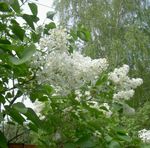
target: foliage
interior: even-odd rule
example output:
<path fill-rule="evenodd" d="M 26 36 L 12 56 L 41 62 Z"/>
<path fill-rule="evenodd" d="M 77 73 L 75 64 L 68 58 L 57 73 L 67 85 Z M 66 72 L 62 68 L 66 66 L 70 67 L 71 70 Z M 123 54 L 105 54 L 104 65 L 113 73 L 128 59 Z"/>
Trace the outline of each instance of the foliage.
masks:
<path fill-rule="evenodd" d="M 143 130 L 144 129 L 150 130 L 149 129 L 150 126 L 149 117 L 150 119 L 149 115 L 150 103 L 148 102 L 145 103 L 140 107 L 136 110 L 135 114 L 131 116 L 123 116 L 122 115 L 120 124 L 126 127 L 129 134 L 130 135 L 136 139 L 138 139 L 137 135 L 139 135 L 139 131 Z M 146 146 L 149 147 L 149 145 Z"/>
<path fill-rule="evenodd" d="M 21 1 L 16 0 L 7 2 L 2 0 L 0 3 L 0 14 L 1 18 L 0 23 L 0 93 L 0 147 L 7 148 L 7 144 L 19 137 L 18 128 L 15 137 L 7 137 L 7 131 L 9 126 L 12 125 L 25 129 L 28 131 L 32 131 L 34 141 L 41 147 L 61 147 L 70 148 L 77 147 L 84 148 L 93 147 L 120 148 L 141 147 L 143 146 L 138 137 L 132 135 L 125 124 L 120 124 L 124 114 L 129 115 L 134 114 L 134 110 L 127 104 L 127 100 L 133 96 L 135 88 L 142 84 L 142 79 L 130 79 L 127 75 L 129 71 L 129 67 L 125 64 L 122 68 L 117 68 L 112 72 L 107 71 L 107 64 L 106 59 L 92 59 L 83 55 L 78 51 L 74 51 L 78 47 L 74 45 L 80 39 L 83 41 L 89 41 L 93 38 L 89 30 L 84 26 L 86 25 L 79 24 L 77 30 L 67 31 L 63 34 L 63 29 L 59 32 L 53 20 L 54 13 L 50 12 L 46 15 L 50 19 L 50 23 L 39 26 L 36 29 L 35 25 L 39 19 L 37 16 L 38 10 L 36 4 L 32 3 L 27 3 L 31 11 L 31 14 L 24 13 L 21 7 L 26 1 L 21 0 Z M 42 105 L 42 108 L 39 116 L 37 115 L 38 111 L 35 112 L 32 108 L 25 106 L 21 99 L 29 99 L 33 102 L 40 101 Z M 76 87 L 71 87 L 69 93 L 60 93 L 57 88 L 65 88 L 62 84 L 66 83 Z M 119 92 L 124 93 L 124 96 L 115 97 Z M 18 18 L 23 20 L 24 24 L 19 23 Z M 66 55 L 67 59 L 61 59 L 62 55 Z M 76 78 L 74 82 L 70 83 L 75 78 Z M 66 65 L 62 63 L 66 61 Z"/>
<path fill-rule="evenodd" d="M 76 99 L 76 94 L 74 93 L 68 96 L 64 97 L 51 97 L 50 101 L 46 102 L 46 105 L 41 112 L 42 119 L 44 117 L 44 122 L 49 129 L 45 132 L 41 131 L 41 130 L 33 134 L 34 142 L 39 144 L 39 147 L 59 147 L 70 148 L 75 147 L 85 148 L 89 147 L 94 148 L 98 147 L 111 148 L 116 147 L 120 148 L 125 147 L 140 147 L 140 141 L 138 137 L 129 136 L 127 133 L 126 126 L 120 124 L 121 120 L 120 117 L 123 116 L 122 113 L 125 112 L 124 107 L 125 103 L 120 103 L 114 102 L 114 104 L 110 98 L 112 97 L 112 92 L 107 90 L 111 90 L 111 86 L 106 90 L 104 90 L 100 87 L 105 87 L 104 83 L 106 82 L 105 80 L 100 82 L 104 84 L 100 84 L 90 89 L 90 92 L 92 96 L 91 100 L 88 100 L 85 91 L 83 87 L 82 93 L 83 95 L 80 101 Z M 104 104 L 107 102 L 110 103 L 105 106 Z M 110 108 L 107 108 L 107 105 L 110 106 Z"/>
<path fill-rule="evenodd" d="M 35 30 L 35 25 L 39 19 L 37 16 L 37 12 L 38 12 L 36 4 L 32 3 L 28 3 L 29 7 L 31 11 L 31 14 L 27 14 L 23 12 L 22 7 L 26 1 L 20 1 L 16 0 L 14 1 L 1 1 L 0 4 L 0 74 L 1 72 L 0 79 L 0 137 L 0 147 L 6 148 L 9 141 L 9 137 L 5 135 L 7 128 L 5 128 L 11 124 L 18 124 L 18 126 L 22 126 L 30 130 L 35 130 L 43 128 L 42 124 L 43 122 L 30 107 L 26 107 L 21 100 L 24 99 L 28 99 L 33 90 L 35 92 L 34 96 L 35 100 L 30 99 L 32 102 L 39 98 L 36 96 L 36 92 L 34 88 L 36 87 L 36 83 L 34 71 L 30 68 L 29 62 L 36 51 L 37 50 L 34 43 L 38 42 L 42 32 Z M 46 90 L 45 89 L 40 93 L 44 94 Z M 21 21 L 25 23 L 19 23 L 18 20 L 23 20 Z M 40 97 L 42 102 L 44 98 Z M 17 137 L 19 135 L 13 135 Z M 5 138 L 8 137 L 8 139 Z"/>
<path fill-rule="evenodd" d="M 55 29 L 48 31 L 49 35 L 44 35 L 40 40 L 40 49 L 34 56 L 32 65 L 37 68 L 37 80 L 39 84 L 51 86 L 53 89 L 51 96 L 44 106 L 41 107 L 41 117 L 44 121 L 45 127 L 49 127 L 48 131 L 39 130 L 38 133 L 33 133 L 33 137 L 35 137 L 35 143 L 39 142 L 40 147 L 92 147 L 110 147 L 133 147 L 140 146 L 141 141 L 137 138 L 136 140 L 127 134 L 126 127 L 119 124 L 122 113 L 127 114 L 134 114 L 133 109 L 126 104 L 126 100 L 130 99 L 133 95 L 136 87 L 142 84 L 142 79 L 129 78 L 127 75 L 129 71 L 129 67 L 125 64 L 120 68 L 115 68 L 113 72 L 108 72 L 107 69 L 108 65 L 105 59 L 93 59 L 83 56 L 80 52 L 74 51 L 70 53 L 69 50 L 69 42 L 71 38 L 64 29 Z M 119 93 L 124 93 L 124 95 L 119 96 Z M 79 56 L 74 57 L 74 53 Z"/>
<path fill-rule="evenodd" d="M 149 111 L 150 107 L 150 103 L 148 102 L 146 102 L 146 103 L 137 109 L 134 116 L 131 117 L 122 117 L 122 124 L 124 124 L 128 129 L 129 132 L 130 130 L 133 134 L 134 132 L 136 133 L 140 130 L 145 129 L 143 128 L 148 129 L 149 129 L 150 125 L 149 118 L 150 120 Z M 128 118 L 128 120 L 126 119 Z"/>

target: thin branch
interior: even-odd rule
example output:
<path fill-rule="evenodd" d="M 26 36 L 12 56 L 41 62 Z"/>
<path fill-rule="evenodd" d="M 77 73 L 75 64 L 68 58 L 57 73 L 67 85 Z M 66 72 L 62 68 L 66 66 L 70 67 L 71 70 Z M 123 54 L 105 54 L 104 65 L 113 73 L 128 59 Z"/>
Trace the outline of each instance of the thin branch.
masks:
<path fill-rule="evenodd" d="M 17 88 L 19 87 L 17 86 L 21 86 L 25 84 L 30 82 L 30 81 L 34 80 L 35 76 L 35 73 L 34 76 L 30 79 L 29 80 L 22 82 L 24 83 L 19 84 L 15 84 L 13 87 L 6 90 L 0 91 L 1 94 L 7 91 L 13 90 Z"/>
<path fill-rule="evenodd" d="M 50 6 L 40 3 L 35 0 L 29 0 L 29 2 L 32 2 L 38 5 L 45 6 L 43 7 L 52 8 Z"/>
<path fill-rule="evenodd" d="M 11 107 L 14 102 L 15 102 L 18 97 L 18 91 L 14 98 L 10 101 L 10 103 L 8 107 Z"/>
<path fill-rule="evenodd" d="M 16 100 L 18 97 L 18 95 L 19 91 L 18 91 L 14 98 L 11 100 L 9 106 L 8 104 L 8 108 L 10 108 Z M 5 112 L 3 115 L 3 119 L 6 115 L 6 114 Z"/>
<path fill-rule="evenodd" d="M 29 1 L 27 0 L 23 2 L 21 6 L 20 4 L 20 8 L 27 2 Z"/>
<path fill-rule="evenodd" d="M 10 108 L 17 99 L 19 94 L 19 90 L 18 90 L 16 95 L 14 97 L 9 103 L 8 108 Z M 26 83 L 29 83 L 31 81 L 35 78 L 35 74 L 32 78 L 27 81 L 24 81 L 26 82 L 19 84 L 22 85 Z M 6 114 L 5 112 L 3 115 L 3 119 L 6 115 Z"/>
<path fill-rule="evenodd" d="M 23 132 L 15 136 L 8 141 L 8 143 L 10 143 L 14 140 L 23 135 L 25 132 L 23 130 Z M 30 129 L 26 130 L 29 131 L 30 131 Z"/>

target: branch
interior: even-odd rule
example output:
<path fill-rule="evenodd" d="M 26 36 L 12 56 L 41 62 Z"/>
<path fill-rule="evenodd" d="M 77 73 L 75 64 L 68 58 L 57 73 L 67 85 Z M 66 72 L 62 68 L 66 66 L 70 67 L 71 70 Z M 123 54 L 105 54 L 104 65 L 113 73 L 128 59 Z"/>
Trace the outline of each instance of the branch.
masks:
<path fill-rule="evenodd" d="M 8 143 L 12 142 L 15 138 L 16 139 L 24 134 L 25 132 L 23 130 L 23 132 L 15 136 L 8 141 Z M 29 131 L 30 131 L 30 129 L 26 130 Z"/>
<path fill-rule="evenodd" d="M 10 108 L 16 100 L 18 97 L 18 95 L 19 91 L 18 91 L 14 98 L 11 100 L 9 105 L 7 106 Z M 3 115 L 3 119 L 6 115 L 6 114 L 5 112 Z"/>
<path fill-rule="evenodd" d="M 8 91 L 18 88 L 18 87 L 30 82 L 30 81 L 34 80 L 35 76 L 35 73 L 32 78 L 28 80 L 23 82 L 24 83 L 19 84 L 15 84 L 13 87 L 6 90 L 0 91 L 0 94 L 5 93 L 7 91 Z"/>
<path fill-rule="evenodd" d="M 14 85 L 14 87 L 13 87 L 8 90 L 7 91 L 17 88 L 17 86 L 22 85 L 26 84 L 24 83 L 28 83 L 33 80 L 34 80 L 35 76 L 35 73 L 34 76 L 30 79 L 29 80 L 24 82 L 20 84 Z M 17 93 L 14 98 L 10 101 L 8 107 L 10 108 L 16 100 L 18 97 L 20 92 L 18 88 L 18 90 Z M 3 115 L 3 119 L 6 115 L 6 114 L 5 112 Z M 2 93 L 1 91 L 0 93 Z M 4 92 L 5 92 L 5 91 L 4 90 Z"/>
<path fill-rule="evenodd" d="M 29 1 L 27 0 L 23 2 L 21 6 L 20 4 L 20 8 L 27 2 Z"/>
<path fill-rule="evenodd" d="M 18 97 L 19 91 L 18 91 L 14 98 L 11 100 L 9 105 L 7 106 L 10 107 L 11 107 Z"/>

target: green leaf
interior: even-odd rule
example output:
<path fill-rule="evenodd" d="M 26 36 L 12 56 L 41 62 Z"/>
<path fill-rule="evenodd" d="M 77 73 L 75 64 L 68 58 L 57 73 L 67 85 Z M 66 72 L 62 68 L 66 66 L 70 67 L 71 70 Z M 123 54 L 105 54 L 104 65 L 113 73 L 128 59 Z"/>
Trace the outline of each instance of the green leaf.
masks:
<path fill-rule="evenodd" d="M 0 147 L 3 148 L 8 148 L 7 144 L 7 140 L 6 139 L 2 132 L 0 130 Z"/>
<path fill-rule="evenodd" d="M 28 108 L 28 111 L 24 114 L 28 119 L 29 120 L 33 122 L 37 127 L 42 128 L 41 120 L 39 118 L 33 110 L 34 109 Z"/>
<path fill-rule="evenodd" d="M 37 6 L 35 3 L 28 3 L 28 4 L 33 15 L 37 16 L 38 11 Z"/>
<path fill-rule="evenodd" d="M 5 103 L 5 99 L 3 95 L 1 93 L 0 95 L 0 103 L 4 103 L 3 104 Z"/>
<path fill-rule="evenodd" d="M 49 96 L 50 96 L 52 91 L 53 91 L 52 87 L 48 85 L 42 85 L 38 87 L 37 87 L 31 92 L 30 97 L 33 102 L 37 99 L 42 102 L 45 101 L 47 101 Z"/>
<path fill-rule="evenodd" d="M 115 141 L 111 141 L 111 142 L 108 147 L 109 148 L 121 148 L 120 144 L 119 143 Z"/>
<path fill-rule="evenodd" d="M 13 105 L 12 107 L 21 113 L 25 114 L 28 110 L 23 103 L 19 102 L 18 102 L 14 104 Z"/>
<path fill-rule="evenodd" d="M 142 144 L 140 148 L 150 148 L 150 144 L 146 143 L 147 144 Z"/>
<path fill-rule="evenodd" d="M 48 95 L 51 94 L 51 93 L 53 90 L 51 86 L 49 85 L 44 84 L 46 85 L 42 85 L 41 89 L 44 93 Z"/>
<path fill-rule="evenodd" d="M 64 148 L 76 148 L 77 146 L 73 143 L 66 143 L 65 145 L 64 143 Z"/>
<path fill-rule="evenodd" d="M 128 116 L 132 116 L 135 115 L 135 109 L 131 107 L 127 104 L 124 103 L 123 106 L 123 114 Z"/>
<path fill-rule="evenodd" d="M 33 41 L 35 43 L 39 41 L 41 36 L 40 34 L 37 34 L 34 32 L 31 33 L 31 38 Z"/>
<path fill-rule="evenodd" d="M 99 77 L 99 78 L 96 83 L 97 86 L 104 84 L 107 80 L 107 75 L 103 74 Z"/>
<path fill-rule="evenodd" d="M 77 34 L 72 28 L 70 31 L 70 35 L 72 36 L 74 40 L 77 40 L 78 36 L 77 38 Z"/>
<path fill-rule="evenodd" d="M 31 130 L 37 133 L 38 132 L 38 128 L 32 123 L 29 123 L 28 126 Z"/>
<path fill-rule="evenodd" d="M 48 19 L 53 20 L 53 18 L 56 13 L 54 11 L 50 11 L 48 12 L 47 13 L 47 18 L 50 18 Z"/>
<path fill-rule="evenodd" d="M 6 30 L 7 27 L 6 24 L 4 24 L 0 22 L 0 31 L 2 31 Z"/>
<path fill-rule="evenodd" d="M 113 138 L 111 136 L 107 135 L 106 137 L 105 135 L 105 140 L 108 142 L 112 141 Z"/>
<path fill-rule="evenodd" d="M 40 141 L 44 147 L 42 148 L 48 148 L 49 146 L 48 141 L 46 141 L 42 139 L 38 138 L 38 141 Z"/>
<path fill-rule="evenodd" d="M 32 44 L 28 47 L 26 47 L 22 55 L 22 58 L 18 59 L 20 58 L 13 57 L 11 56 L 10 58 L 10 62 L 14 64 L 15 65 L 19 65 L 24 63 L 30 60 L 34 53 L 35 53 L 36 49 L 34 44 Z"/>
<path fill-rule="evenodd" d="M 23 30 L 15 20 L 13 20 L 11 21 L 12 25 L 11 28 L 13 33 L 22 41 L 23 41 L 25 34 L 25 30 Z"/>
<path fill-rule="evenodd" d="M 9 51 L 13 50 L 18 51 L 22 49 L 24 47 L 22 46 L 13 45 L 7 44 L 0 44 L 0 48 L 4 50 L 11 50 Z"/>
<path fill-rule="evenodd" d="M 23 14 L 22 18 L 23 16 L 23 18 L 32 29 L 35 30 L 34 23 L 35 23 L 40 19 L 34 15 Z"/>
<path fill-rule="evenodd" d="M 130 137 L 128 135 L 118 134 L 117 136 L 119 139 L 120 140 L 128 142 L 131 142 L 132 141 Z"/>
<path fill-rule="evenodd" d="M 2 120 L 3 121 L 4 120 L 3 115 L 3 114 L 4 113 L 0 112 L 0 124 Z"/>
<path fill-rule="evenodd" d="M 11 92 L 7 92 L 5 96 L 7 98 L 12 98 L 13 96 Z"/>
<path fill-rule="evenodd" d="M 11 42 L 9 40 L 5 39 L 0 39 L 0 44 L 9 44 L 10 46 Z"/>
<path fill-rule="evenodd" d="M 5 106 L 6 110 L 6 112 L 11 118 L 12 116 L 12 120 L 13 119 L 18 123 L 22 125 L 23 125 L 23 123 L 25 120 L 21 114 L 16 110 L 13 108 L 11 108 L 7 106 Z"/>
<path fill-rule="evenodd" d="M 91 37 L 91 35 L 89 31 L 88 32 L 88 28 L 87 30 L 83 25 L 79 24 L 78 27 L 77 36 L 82 40 L 88 42 L 86 41 L 90 41 Z"/>
<path fill-rule="evenodd" d="M 10 12 L 11 10 L 8 4 L 4 2 L 0 2 L 0 11 L 5 12 Z"/>
<path fill-rule="evenodd" d="M 91 140 L 89 136 L 85 136 L 81 138 L 77 141 L 77 144 L 79 144 L 81 148 L 92 148 L 97 144 L 95 143 L 94 142 L 92 139 Z"/>
<path fill-rule="evenodd" d="M 16 13 L 20 13 L 21 12 L 20 7 L 18 0 L 13 0 L 11 4 L 11 6 Z"/>
<path fill-rule="evenodd" d="M 123 112 L 123 105 L 119 103 L 115 102 L 114 104 L 113 102 L 112 108 L 113 106 L 113 110 L 118 112 L 121 113 Z"/>
<path fill-rule="evenodd" d="M 51 29 L 52 29 L 56 28 L 56 24 L 53 22 L 50 23 L 45 25 L 44 32 L 46 34 L 50 34 L 47 32 Z"/>
<path fill-rule="evenodd" d="M 32 102 L 36 102 L 34 101 L 37 100 L 43 102 L 48 101 L 48 97 L 47 96 L 43 96 L 43 93 L 39 92 L 34 92 L 30 94 L 30 98 Z"/>

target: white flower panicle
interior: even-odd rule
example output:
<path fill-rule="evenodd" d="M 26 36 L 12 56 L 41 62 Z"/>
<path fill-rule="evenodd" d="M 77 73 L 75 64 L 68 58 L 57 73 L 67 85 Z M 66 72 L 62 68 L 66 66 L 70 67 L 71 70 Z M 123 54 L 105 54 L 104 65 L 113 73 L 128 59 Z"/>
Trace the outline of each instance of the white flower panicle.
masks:
<path fill-rule="evenodd" d="M 150 130 L 143 129 L 139 131 L 138 134 L 139 138 L 145 143 L 150 143 Z"/>
<path fill-rule="evenodd" d="M 132 97 L 133 97 L 133 96 L 135 92 L 132 88 L 131 90 L 124 91 L 120 91 L 114 94 L 113 97 L 114 99 L 118 99 L 122 98 L 128 100 Z"/>
<path fill-rule="evenodd" d="M 86 57 L 81 54 L 81 53 L 76 51 L 71 54 L 68 51 L 68 49 L 67 42 L 70 37 L 67 34 L 65 30 L 60 29 L 54 29 L 50 31 L 50 36 L 47 36 L 41 39 L 40 44 L 40 46 L 41 50 L 46 51 L 46 54 L 42 56 L 42 58 L 37 54 L 36 58 L 34 59 L 38 59 L 35 63 L 34 65 L 38 65 L 40 66 L 40 70 L 38 70 L 37 74 L 38 80 L 40 84 L 46 83 L 52 85 L 56 91 L 62 95 L 66 95 L 72 91 L 77 89 L 81 87 L 88 82 L 95 83 L 100 73 L 101 73 L 107 69 L 108 65 L 106 59 L 91 59 L 90 57 Z"/>
<path fill-rule="evenodd" d="M 127 65 L 123 65 L 123 66 L 119 68 L 115 68 L 113 72 L 109 73 L 109 79 L 113 81 L 115 84 L 119 84 L 123 82 L 121 81 L 125 81 L 127 77 L 128 71 L 129 73 L 129 66 Z"/>
<path fill-rule="evenodd" d="M 103 58 L 97 59 L 92 59 L 88 57 L 83 56 L 80 52 L 76 51 L 70 54 L 68 51 L 69 47 L 68 45 L 68 41 L 71 37 L 66 33 L 68 32 L 64 29 L 53 29 L 49 31 L 49 35 L 44 36 L 40 41 L 40 51 L 39 51 L 35 54 L 33 59 L 33 63 L 32 63 L 34 67 L 38 68 L 37 74 L 38 82 L 41 84 L 48 84 L 54 87 L 56 94 L 66 95 L 70 93 L 71 91 L 79 89 L 86 84 L 90 82 L 92 86 L 93 85 L 94 85 L 98 78 L 101 73 L 107 69 L 108 65 L 107 61 Z M 113 97 L 115 99 L 130 99 L 134 94 L 134 89 L 138 86 L 139 86 L 143 83 L 142 79 L 138 78 L 136 79 L 134 78 L 130 79 L 127 75 L 129 71 L 129 67 L 128 65 L 124 65 L 120 68 L 115 68 L 114 72 L 109 73 L 109 80 L 111 80 L 116 86 L 116 92 Z M 80 100 L 80 96 L 78 99 Z"/>
<path fill-rule="evenodd" d="M 101 72 L 103 72 L 107 67 L 107 63 L 105 59 L 100 59 L 92 60 L 91 58 L 87 57 L 85 57 L 79 53 L 75 52 L 71 54 L 71 55 L 66 52 L 61 53 L 57 51 L 49 53 L 48 55 L 45 59 L 45 63 L 43 66 L 42 70 L 39 70 L 37 73 L 38 78 L 40 83 L 47 83 L 52 85 L 59 91 L 65 92 L 65 91 L 69 93 L 69 91 L 77 89 L 84 85 L 85 83 L 90 82 L 94 83 Z"/>
<path fill-rule="evenodd" d="M 137 88 L 139 86 L 143 83 L 143 80 L 140 78 L 129 78 L 127 75 L 129 71 L 129 66 L 127 65 L 123 65 L 123 66 L 119 68 L 115 68 L 113 72 L 109 73 L 109 75 L 108 79 L 112 81 L 116 86 L 116 92 L 113 97 L 113 98 L 117 100 L 120 99 L 125 99 L 127 100 L 134 96 L 134 91 L 133 89 Z"/>
<path fill-rule="evenodd" d="M 53 29 L 49 31 L 49 35 L 45 35 L 44 38 L 41 38 L 40 41 L 39 45 L 41 50 L 46 51 L 44 50 L 48 51 L 52 51 L 56 50 L 65 51 L 68 49 L 67 42 L 68 44 L 68 39 L 69 39 L 72 37 L 68 34 L 67 33 L 66 29 L 60 29 L 54 28 L 56 29 Z"/>

